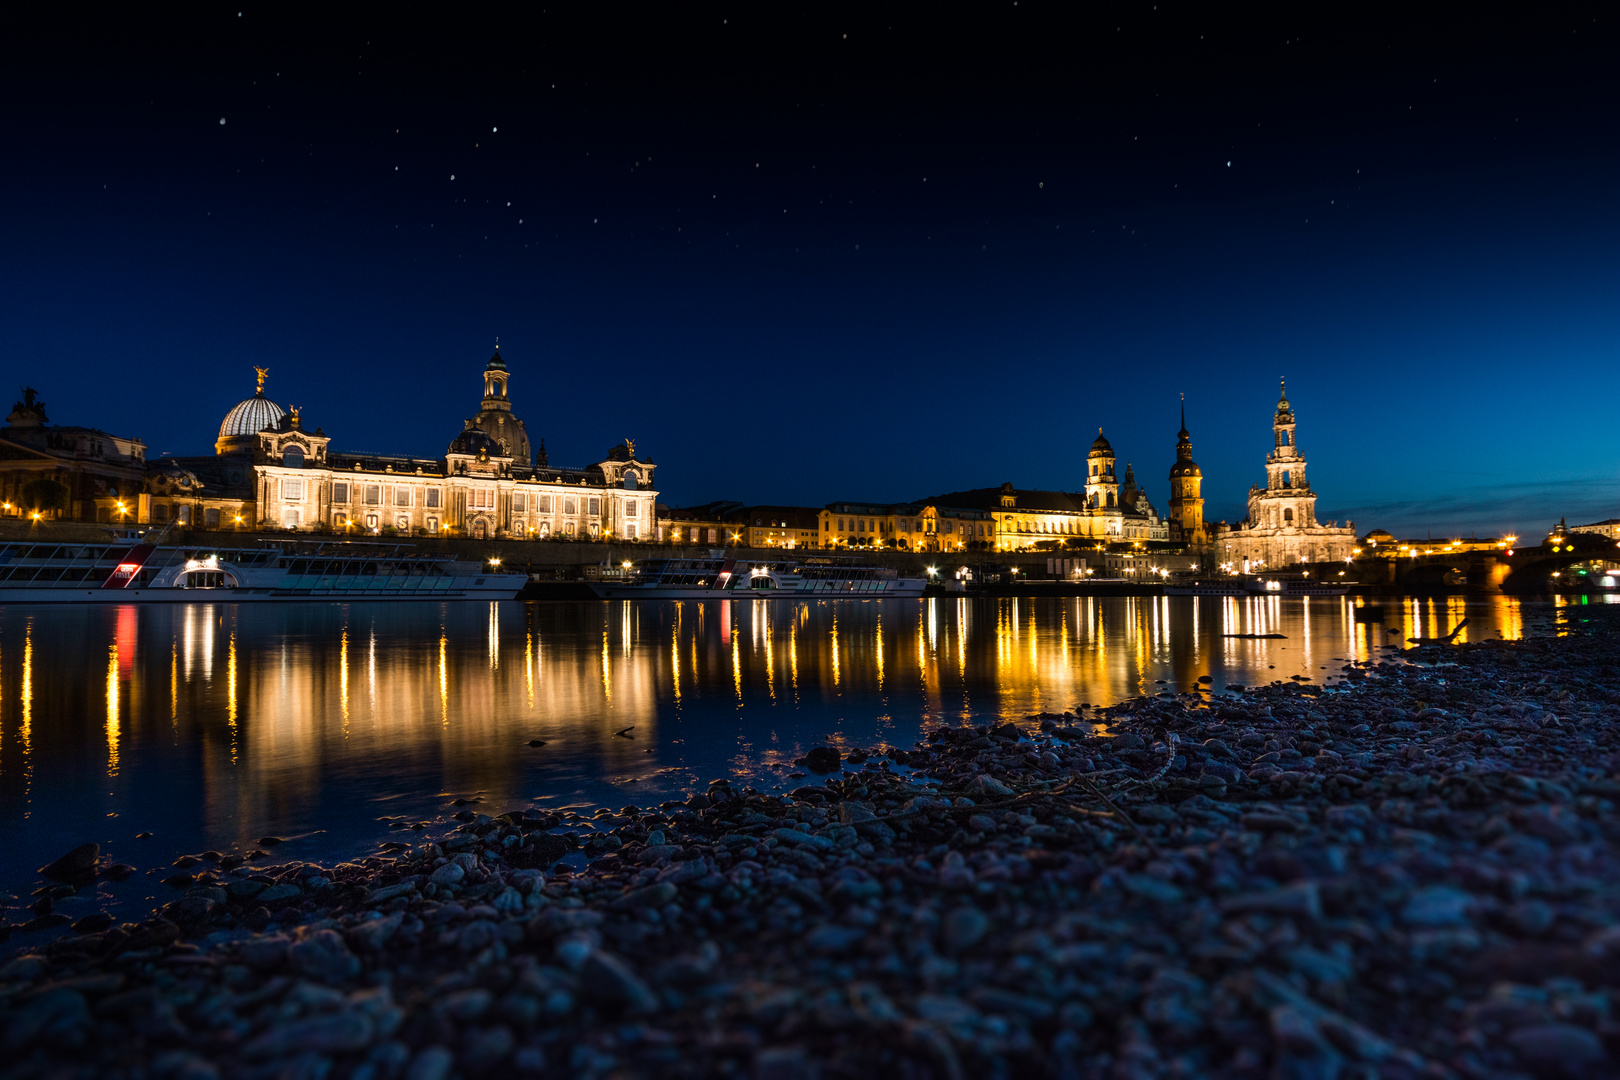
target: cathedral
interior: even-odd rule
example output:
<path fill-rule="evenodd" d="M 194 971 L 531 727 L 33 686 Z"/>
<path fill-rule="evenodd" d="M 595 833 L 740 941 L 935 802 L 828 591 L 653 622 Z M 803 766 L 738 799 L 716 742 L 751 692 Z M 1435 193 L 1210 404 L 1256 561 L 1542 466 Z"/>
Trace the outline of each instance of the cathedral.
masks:
<path fill-rule="evenodd" d="M 1250 573 L 1304 563 L 1342 562 L 1352 557 L 1356 539 L 1353 523 L 1320 525 L 1315 516 L 1316 497 L 1306 478 L 1306 461 L 1300 454 L 1295 441 L 1296 421 L 1284 382 L 1273 420 L 1273 448 L 1266 458 L 1267 485 L 1250 487 L 1247 519 L 1234 526 L 1220 525 L 1214 541 L 1222 566 L 1232 572 Z"/>
<path fill-rule="evenodd" d="M 421 458 L 336 451 L 321 428 L 307 429 L 297 407 L 284 408 L 265 395 L 266 369 L 258 369 L 256 393 L 233 406 L 222 421 L 212 458 L 167 458 L 151 464 L 148 495 L 142 495 L 138 508 L 119 502 L 98 508 L 98 519 L 180 524 L 189 527 L 258 529 L 266 527 L 347 535 L 433 536 L 450 535 L 485 538 L 657 540 L 655 467 L 628 439 L 610 449 L 602 461 L 584 468 L 550 467 L 542 439 L 537 454 L 507 395 L 511 372 L 497 349 L 482 373 L 483 393 L 479 411 L 456 434 L 441 457 Z"/>

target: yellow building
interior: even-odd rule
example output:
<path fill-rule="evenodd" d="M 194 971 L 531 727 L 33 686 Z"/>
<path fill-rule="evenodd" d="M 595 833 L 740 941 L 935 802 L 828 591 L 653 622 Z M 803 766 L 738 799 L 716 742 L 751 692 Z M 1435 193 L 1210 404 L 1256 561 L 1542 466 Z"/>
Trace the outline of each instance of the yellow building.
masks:
<path fill-rule="evenodd" d="M 819 511 L 821 546 L 825 548 L 873 547 L 926 552 L 953 551 L 995 547 L 995 519 L 988 512 L 971 508 L 942 507 L 931 503 L 882 505 L 849 503 L 833 503 Z"/>
<path fill-rule="evenodd" d="M 1201 493 L 1202 473 L 1192 456 L 1190 438 L 1185 422 L 1184 400 L 1181 409 L 1181 427 L 1178 433 L 1177 459 L 1170 471 L 1169 534 L 1172 539 L 1192 547 L 1206 547 L 1210 542 L 1210 536 L 1203 517 L 1204 503 Z"/>
<path fill-rule="evenodd" d="M 142 521 L 171 521 L 191 527 L 275 528 L 354 535 L 464 535 L 469 537 L 638 541 L 662 539 L 656 519 L 655 464 L 638 456 L 629 439 L 609 450 L 604 460 L 581 469 L 550 467 L 543 444 L 533 458 L 525 425 L 513 415 L 507 389 L 510 376 L 498 350 L 483 370 L 481 411 L 467 421 L 439 459 L 334 452 L 322 429 L 306 430 L 297 409 L 286 409 L 265 397 L 262 368 L 256 393 L 233 407 L 222 423 L 213 458 L 166 459 L 152 466 L 151 494 L 142 508 Z"/>
<path fill-rule="evenodd" d="M 783 506 L 756 506 L 743 508 L 731 516 L 735 522 L 733 530 L 739 537 L 739 542 L 750 548 L 784 548 L 793 549 L 818 547 L 820 542 L 820 511 L 814 508 Z"/>

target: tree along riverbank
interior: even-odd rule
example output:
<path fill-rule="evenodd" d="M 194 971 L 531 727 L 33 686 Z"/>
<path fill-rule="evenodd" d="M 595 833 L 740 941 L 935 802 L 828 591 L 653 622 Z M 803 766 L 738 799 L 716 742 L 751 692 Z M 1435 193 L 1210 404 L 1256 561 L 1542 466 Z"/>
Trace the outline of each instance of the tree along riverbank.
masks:
<path fill-rule="evenodd" d="M 814 749 L 801 789 L 771 797 L 718 780 L 683 802 L 584 817 L 519 808 L 492 818 L 471 805 L 366 859 L 329 867 L 276 861 L 266 850 L 183 858 L 172 870 L 175 899 L 149 921 L 119 925 L 91 913 L 64 929 L 52 901 L 133 868 L 109 866 L 87 847 L 54 864 L 0 971 L 0 1034 L 12 1076 L 188 1077 L 712 1076 L 1609 1076 L 1620 1031 L 1610 1014 L 1620 940 L 1615 766 L 1620 722 L 1620 610 L 1580 607 L 1527 641 L 1422 647 L 1343 670 L 1334 688 L 1291 682 L 1220 694 L 1159 695 L 1100 710 L 986 728 L 940 728 L 916 748 Z"/>

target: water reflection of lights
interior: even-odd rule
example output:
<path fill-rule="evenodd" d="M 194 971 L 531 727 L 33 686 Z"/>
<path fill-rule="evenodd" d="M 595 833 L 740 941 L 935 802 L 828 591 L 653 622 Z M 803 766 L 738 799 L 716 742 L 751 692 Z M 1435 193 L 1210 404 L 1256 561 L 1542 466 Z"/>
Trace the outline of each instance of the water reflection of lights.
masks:
<path fill-rule="evenodd" d="M 25 637 L 23 657 L 23 670 L 20 700 L 21 716 L 19 735 L 23 760 L 24 818 L 31 816 L 32 745 L 33 659 L 33 620 L 31 616 L 25 624 Z"/>
<path fill-rule="evenodd" d="M 234 631 L 229 638 L 227 669 L 227 722 L 230 735 L 231 761 L 233 765 L 237 763 L 238 735 L 237 663 L 236 639 Z"/>
<path fill-rule="evenodd" d="M 448 683 L 447 636 L 442 630 L 438 644 L 438 685 L 441 720 L 441 726 L 448 729 Z M 371 665 L 373 684 L 373 714 L 375 717 L 375 636 L 373 632 Z"/>
<path fill-rule="evenodd" d="M 119 758 L 120 720 L 119 653 L 116 641 L 108 648 L 108 660 L 106 676 L 106 733 L 108 760 L 107 770 L 110 777 L 117 774 Z"/>
<path fill-rule="evenodd" d="M 875 653 L 877 688 L 881 694 L 884 687 L 885 669 L 884 665 L 882 613 L 878 611 L 875 635 Z"/>
<path fill-rule="evenodd" d="M 500 641 L 499 618 L 499 604 L 493 601 L 488 604 L 488 628 L 487 632 L 489 667 L 493 670 L 497 669 L 499 665 Z"/>
<path fill-rule="evenodd" d="M 116 772 L 127 791 L 168 787 L 165 772 L 199 761 L 208 814 L 221 821 L 256 821 L 280 807 L 315 804 L 318 787 L 366 775 L 380 786 L 490 791 L 489 800 L 532 791 L 533 769 L 590 758 L 623 769 L 707 768 L 703 743 L 711 734 L 747 758 L 792 761 L 795 715 L 828 734 L 843 717 L 854 746 L 860 724 L 903 746 L 923 721 L 982 722 L 1111 701 L 1143 688 L 1188 691 L 1206 674 L 1219 684 L 1334 675 L 1315 667 L 1335 656 L 1372 660 L 1389 641 L 1444 632 L 1467 614 L 1471 639 L 1521 636 L 1527 608 L 1518 601 L 1385 600 L 1385 623 L 1358 622 L 1350 600 L 1271 598 L 1096 599 L 839 602 L 745 601 L 703 614 L 711 605 L 501 605 L 497 638 L 478 605 L 387 614 L 369 627 L 365 671 L 371 721 L 355 723 L 358 615 L 311 606 L 266 613 L 217 605 L 135 608 L 135 622 L 109 626 L 104 612 L 48 614 L 46 639 L 34 614 L 0 628 L 6 694 L 0 700 L 0 777 L 14 815 L 26 815 L 31 780 L 67 741 L 88 773 Z M 537 715 L 553 743 L 543 760 L 512 750 L 531 738 Z M 652 735 L 673 702 L 686 745 Z M 105 694 L 104 731 L 56 720 L 98 715 Z M 1280 640 L 1223 639 L 1222 633 L 1285 633 Z M 638 742 L 611 742 L 611 732 L 633 724 Z M 215 656 L 207 643 L 213 633 L 228 638 L 225 653 Z M 191 738 L 198 752 L 174 755 Z"/>
<path fill-rule="evenodd" d="M 349 634 L 346 626 L 342 632 L 340 643 L 340 693 L 339 702 L 341 719 L 346 736 L 350 717 L 349 704 Z"/>

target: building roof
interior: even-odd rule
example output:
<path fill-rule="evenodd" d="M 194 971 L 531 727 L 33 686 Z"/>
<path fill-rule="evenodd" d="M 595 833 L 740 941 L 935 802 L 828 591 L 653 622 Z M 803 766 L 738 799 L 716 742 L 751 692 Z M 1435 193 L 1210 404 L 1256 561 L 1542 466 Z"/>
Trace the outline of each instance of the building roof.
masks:
<path fill-rule="evenodd" d="M 1017 511 L 1040 511 L 1064 513 L 1078 513 L 1085 509 L 1085 496 L 1080 493 L 1018 489 L 1008 490 L 1006 486 L 1001 487 L 974 489 L 937 495 L 922 501 L 941 507 L 958 507 L 966 509 L 1003 509 L 1001 501 L 1004 494 L 1012 494 L 1016 500 L 1014 506 L 1006 509 Z"/>
<path fill-rule="evenodd" d="M 819 518 L 820 508 L 773 505 L 748 506 L 736 512 L 745 525 L 761 527 L 793 528 L 811 530 L 819 529 Z"/>
<path fill-rule="evenodd" d="M 276 426 L 286 414 L 285 410 L 278 404 L 264 396 L 262 390 L 236 404 L 225 416 L 219 431 L 219 438 L 252 436 L 265 429 Z"/>

